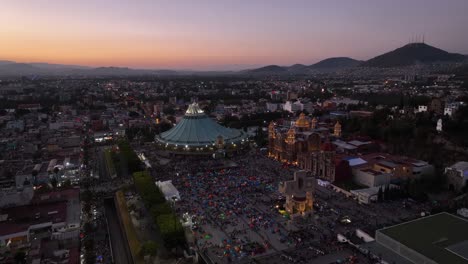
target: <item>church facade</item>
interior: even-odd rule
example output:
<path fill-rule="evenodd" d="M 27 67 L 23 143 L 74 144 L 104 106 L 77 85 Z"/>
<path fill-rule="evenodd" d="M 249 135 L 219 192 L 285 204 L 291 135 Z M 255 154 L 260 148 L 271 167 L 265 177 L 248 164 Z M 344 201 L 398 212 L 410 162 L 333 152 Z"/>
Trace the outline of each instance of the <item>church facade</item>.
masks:
<path fill-rule="evenodd" d="M 302 112 L 299 117 L 289 128 L 285 127 L 279 127 L 274 122 L 270 123 L 268 131 L 269 143 L 269 156 L 281 162 L 297 165 L 300 168 L 310 172 L 316 177 L 333 182 L 335 179 L 335 152 L 333 146 L 329 141 L 329 133 L 328 129 L 318 127 L 318 123 L 316 117 L 310 121 Z M 337 133 L 335 124 L 333 136 L 342 135 Z"/>
<path fill-rule="evenodd" d="M 282 182 L 279 185 L 279 191 L 286 197 L 286 201 L 284 205 L 285 209 L 292 216 L 293 220 L 295 216 L 302 216 L 311 214 L 313 211 L 313 196 L 316 185 L 316 178 L 311 176 L 308 172 L 303 170 L 295 172 L 293 180 Z"/>

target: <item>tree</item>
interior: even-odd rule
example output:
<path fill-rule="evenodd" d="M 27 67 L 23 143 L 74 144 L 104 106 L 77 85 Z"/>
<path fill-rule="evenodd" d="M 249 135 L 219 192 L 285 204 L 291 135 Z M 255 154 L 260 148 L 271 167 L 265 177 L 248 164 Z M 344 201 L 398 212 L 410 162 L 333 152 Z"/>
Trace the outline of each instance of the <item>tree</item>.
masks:
<path fill-rule="evenodd" d="M 26 253 L 22 251 L 20 251 L 15 254 L 14 259 L 16 264 L 25 264 L 26 262 Z"/>
<path fill-rule="evenodd" d="M 386 185 L 383 193 L 383 200 L 389 200 L 390 197 L 388 196 L 390 195 L 389 191 L 389 187 L 390 186 Z"/>
<path fill-rule="evenodd" d="M 382 202 L 383 200 L 383 193 L 382 186 L 380 186 L 380 189 L 379 187 L 377 198 L 378 202 Z"/>
<path fill-rule="evenodd" d="M 50 184 L 51 184 L 53 188 L 56 188 L 58 183 L 57 179 L 54 177 L 53 176 L 50 180 Z"/>
<path fill-rule="evenodd" d="M 84 232 L 87 234 L 91 233 L 93 230 L 93 229 L 92 225 L 88 222 L 86 222 L 83 226 Z"/>
<path fill-rule="evenodd" d="M 82 192 L 81 195 L 81 200 L 86 203 L 86 202 L 90 202 L 92 198 L 92 192 L 90 190 L 86 190 Z"/>
<path fill-rule="evenodd" d="M 62 186 L 66 187 L 70 187 L 71 186 L 71 182 L 70 179 L 68 179 L 64 181 Z"/>
<path fill-rule="evenodd" d="M 152 256 L 156 256 L 158 247 L 157 243 L 151 240 L 149 241 L 147 241 L 141 246 L 140 253 L 141 256 L 145 256 L 149 255 Z"/>
<path fill-rule="evenodd" d="M 267 141 L 266 136 L 264 132 L 262 127 L 260 125 L 256 131 L 255 140 L 257 144 L 257 145 L 261 147 L 267 144 Z"/>
<path fill-rule="evenodd" d="M 85 255 L 85 263 L 88 264 L 94 264 L 95 262 L 94 242 L 94 240 L 92 239 L 88 239 L 84 241 Z"/>

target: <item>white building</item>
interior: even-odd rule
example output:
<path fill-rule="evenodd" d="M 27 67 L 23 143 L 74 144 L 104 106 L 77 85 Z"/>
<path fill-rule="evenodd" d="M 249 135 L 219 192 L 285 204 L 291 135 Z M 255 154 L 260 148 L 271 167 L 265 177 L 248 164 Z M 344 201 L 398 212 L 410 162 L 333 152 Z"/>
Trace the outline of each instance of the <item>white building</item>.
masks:
<path fill-rule="evenodd" d="M 438 119 L 436 129 L 438 132 L 442 132 L 443 130 L 442 124 L 443 126 L 442 121 L 442 119 Z"/>
<path fill-rule="evenodd" d="M 427 106 L 423 105 L 419 105 L 417 111 L 419 113 L 423 112 L 427 112 L 428 108 Z"/>
<path fill-rule="evenodd" d="M 444 115 L 452 116 L 457 110 L 460 106 L 464 105 L 464 102 L 454 102 L 446 105 L 444 109 Z"/>
<path fill-rule="evenodd" d="M 165 198 L 167 201 L 171 201 L 175 200 L 176 201 L 180 201 L 180 196 L 179 192 L 174 185 L 173 185 L 171 180 L 167 180 L 169 181 L 163 181 L 165 182 L 158 181 L 155 183 L 158 188 L 159 186 L 159 188 L 165 197 Z"/>
<path fill-rule="evenodd" d="M 390 184 L 392 174 L 381 172 L 373 169 L 369 167 L 364 167 L 366 168 L 356 168 L 352 169 L 353 179 L 357 184 L 364 185 L 370 187 L 376 187 L 384 185 Z"/>
<path fill-rule="evenodd" d="M 298 111 L 303 111 L 303 104 L 299 102 L 286 101 L 286 102 L 283 107 L 283 110 L 293 113 L 297 112 Z"/>
<path fill-rule="evenodd" d="M 378 198 L 378 194 L 379 190 L 382 187 L 372 187 L 368 188 L 355 190 L 350 191 L 357 199 L 359 203 L 368 204 L 372 202 L 377 202 Z M 399 188 L 395 185 L 390 184 L 389 187 L 392 188 Z"/>
<path fill-rule="evenodd" d="M 461 161 L 456 163 L 449 167 L 445 168 L 445 173 L 447 177 L 447 182 L 449 190 L 460 191 L 467 185 L 468 179 L 468 162 L 464 161 Z"/>

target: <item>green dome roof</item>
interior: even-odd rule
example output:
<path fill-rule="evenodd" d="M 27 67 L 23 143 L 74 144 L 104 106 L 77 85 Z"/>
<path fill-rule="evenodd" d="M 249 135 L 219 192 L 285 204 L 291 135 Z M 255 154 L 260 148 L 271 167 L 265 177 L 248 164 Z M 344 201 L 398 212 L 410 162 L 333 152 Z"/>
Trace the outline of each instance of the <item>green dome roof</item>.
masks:
<path fill-rule="evenodd" d="M 183 118 L 176 126 L 171 129 L 156 136 L 156 141 L 164 144 L 194 147 L 202 147 L 214 144 L 219 136 L 221 136 L 226 144 L 235 143 L 240 142 L 248 136 L 243 131 L 224 127 L 219 124 L 206 115 L 199 107 L 197 103 L 193 103 L 188 108 Z"/>

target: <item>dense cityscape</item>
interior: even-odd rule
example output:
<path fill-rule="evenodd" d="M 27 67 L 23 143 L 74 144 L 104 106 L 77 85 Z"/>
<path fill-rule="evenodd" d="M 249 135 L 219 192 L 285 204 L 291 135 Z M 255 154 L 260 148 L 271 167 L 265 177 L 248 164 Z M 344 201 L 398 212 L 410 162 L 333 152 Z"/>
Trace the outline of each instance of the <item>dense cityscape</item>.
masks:
<path fill-rule="evenodd" d="M 231 70 L 160 70 L 119 67 L 100 67 L 53 63 L 28 63 L 21 60 L 0 60 L 0 263 L 63 264 L 218 263 L 335 263 L 402 264 L 421 263 L 468 264 L 468 55 L 449 52 L 433 45 L 422 34 L 410 38 L 410 42 L 364 60 L 333 56 L 309 65 L 280 66 L 275 64 Z"/>

